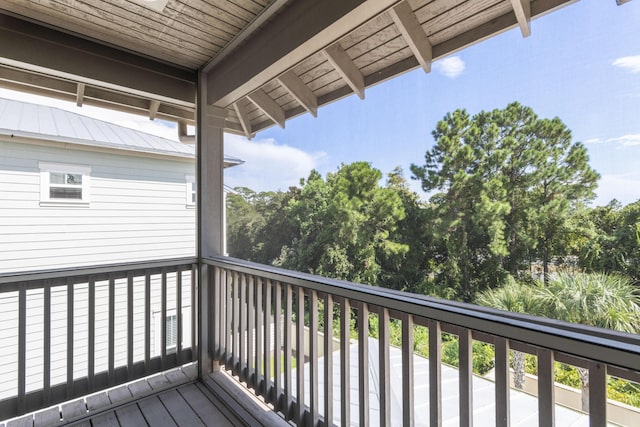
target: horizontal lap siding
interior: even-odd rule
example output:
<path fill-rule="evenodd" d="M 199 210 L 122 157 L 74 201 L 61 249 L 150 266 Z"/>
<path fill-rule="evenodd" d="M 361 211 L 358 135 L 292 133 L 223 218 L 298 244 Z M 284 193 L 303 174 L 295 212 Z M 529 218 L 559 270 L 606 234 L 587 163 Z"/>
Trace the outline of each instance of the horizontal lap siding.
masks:
<path fill-rule="evenodd" d="M 191 256 L 195 255 L 195 210 L 186 206 L 186 174 L 194 175 L 194 163 L 177 160 L 165 160 L 72 150 L 0 140 L 0 273 L 37 270 Z M 38 161 L 91 166 L 91 202 L 89 207 L 40 207 L 40 176 Z M 0 395 L 0 400 L 14 395 L 17 390 L 18 294 L 0 292 Z M 40 289 L 27 292 L 26 391 L 39 389 L 43 386 L 44 336 L 44 291 Z M 67 338 L 67 286 L 58 286 L 51 290 L 51 385 L 66 382 Z M 88 369 L 88 284 L 74 285 L 74 378 L 86 377 Z M 96 282 L 95 355 L 95 372 L 108 370 L 108 282 Z M 115 366 L 126 366 L 127 360 L 127 279 L 115 281 Z M 143 361 L 145 356 L 144 279 L 142 275 L 134 280 L 134 361 Z M 150 324 L 152 357 L 158 355 L 156 333 L 161 307 L 161 275 L 151 277 L 151 313 Z M 189 271 L 183 275 L 183 347 L 190 347 L 191 279 Z M 168 273 L 167 307 L 172 315 L 176 307 L 176 273 Z"/>
<path fill-rule="evenodd" d="M 180 160 L 157 159 L 91 152 L 17 143 L 3 140 L 0 144 L 0 239 L 0 273 L 124 262 L 190 256 L 195 255 L 195 210 L 186 206 L 186 174 L 194 175 L 194 163 Z M 39 161 L 85 165 L 91 167 L 91 202 L 89 207 L 40 207 L 40 178 Z"/>

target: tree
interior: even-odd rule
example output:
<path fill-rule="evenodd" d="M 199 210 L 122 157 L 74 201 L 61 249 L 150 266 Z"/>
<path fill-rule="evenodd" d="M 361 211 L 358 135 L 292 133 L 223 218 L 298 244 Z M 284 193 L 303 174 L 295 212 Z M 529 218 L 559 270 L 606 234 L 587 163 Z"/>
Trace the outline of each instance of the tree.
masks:
<path fill-rule="evenodd" d="M 556 319 L 598 327 L 633 333 L 637 333 L 640 326 L 640 295 L 637 290 L 628 279 L 621 276 L 598 273 L 592 274 L 583 273 L 573 274 L 561 273 L 554 276 L 546 286 L 538 286 L 536 292 L 547 316 Z M 578 368 L 582 389 L 582 410 L 589 411 L 589 384 L 588 369 Z"/>
<path fill-rule="evenodd" d="M 479 295 L 476 301 L 477 304 L 489 307 L 512 312 L 533 315 L 540 315 L 544 314 L 544 307 L 535 287 L 510 279 L 503 287 L 491 289 L 484 292 Z M 525 357 L 523 352 L 514 351 L 512 361 L 514 372 L 514 386 L 519 389 L 523 389 L 525 380 Z"/>
<path fill-rule="evenodd" d="M 295 189 L 291 189 L 287 192 L 263 192 L 257 193 L 245 187 L 239 187 L 235 189 L 236 193 L 227 195 L 227 250 L 232 256 L 265 264 L 270 264 L 281 255 L 282 247 L 288 245 L 296 233 L 295 224 L 290 221 L 285 212 L 289 200 L 295 197 Z"/>
<path fill-rule="evenodd" d="M 428 210 L 426 205 L 415 192 L 411 191 L 400 167 L 396 167 L 393 171 L 388 174 L 387 188 L 394 191 L 399 197 L 405 214 L 394 229 L 390 231 L 389 240 L 405 245 L 408 250 L 383 252 L 380 257 L 381 270 L 380 274 L 379 285 L 385 287 L 404 291 L 424 294 L 431 293 L 429 276 L 434 260 L 441 251 L 437 250 L 429 225 L 431 221 L 427 215 Z"/>
<path fill-rule="evenodd" d="M 623 207 L 618 201 L 614 200 L 607 205 L 594 208 L 588 212 L 584 221 L 591 224 L 594 230 L 593 235 L 581 246 L 579 264 L 585 271 L 592 272 L 618 273 L 630 277 L 636 284 L 640 283 L 640 200 Z"/>
<path fill-rule="evenodd" d="M 435 146 L 426 152 L 424 165 L 411 165 L 414 179 L 419 179 L 425 191 L 440 191 L 430 199 L 435 218 L 434 233 L 443 240 L 447 259 L 440 272 L 444 285 L 457 289 L 458 297 L 470 302 L 477 291 L 502 285 L 509 275 L 516 276 L 533 256 L 542 259 L 546 275 L 549 261 L 553 256 L 565 254 L 575 230 L 569 214 L 571 210 L 593 198 L 598 174 L 590 168 L 585 147 L 579 143 L 572 143 L 570 130 L 558 119 L 541 119 L 529 108 L 514 102 L 503 110 L 483 111 L 472 117 L 464 109 L 449 113 L 437 124 L 433 134 Z"/>
<path fill-rule="evenodd" d="M 401 199 L 394 190 L 380 186 L 381 172 L 365 161 L 341 166 L 337 172 L 328 174 L 325 180 L 315 171 L 304 181 L 297 197 L 291 199 L 286 210 L 287 215 L 298 225 L 299 233 L 290 246 L 286 248 L 278 262 L 283 267 L 355 282 L 378 285 L 382 258 L 407 252 L 408 246 L 390 239 L 390 235 L 405 215 Z"/>

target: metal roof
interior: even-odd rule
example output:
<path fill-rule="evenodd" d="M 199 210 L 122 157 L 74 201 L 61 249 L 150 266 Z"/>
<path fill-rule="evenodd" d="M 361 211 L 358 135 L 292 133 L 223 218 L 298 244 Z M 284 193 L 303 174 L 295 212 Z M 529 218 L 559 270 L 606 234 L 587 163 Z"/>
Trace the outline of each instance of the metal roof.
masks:
<path fill-rule="evenodd" d="M 195 158 L 195 147 L 146 133 L 122 126 L 57 108 L 19 101 L 0 98 L 0 135 L 15 136 L 60 142 L 82 146 L 98 147 L 144 153 L 158 154 L 178 157 Z M 225 156 L 225 166 L 227 167 L 243 163 L 242 160 L 229 156 Z"/>
<path fill-rule="evenodd" d="M 514 27 L 525 37 L 532 33 L 530 21 L 577 0 L 200 0 L 168 0 L 164 9 L 145 8 L 144 3 L 121 0 L 3 0 L 0 10 L 0 86 L 101 106 L 194 124 L 196 86 L 206 86 L 207 104 L 227 111 L 225 131 L 252 136 L 255 132 L 275 124 L 284 127 L 286 120 L 308 112 L 316 116 L 318 107 L 355 93 L 363 99 L 367 88 L 420 66 L 428 73 L 432 62 Z"/>

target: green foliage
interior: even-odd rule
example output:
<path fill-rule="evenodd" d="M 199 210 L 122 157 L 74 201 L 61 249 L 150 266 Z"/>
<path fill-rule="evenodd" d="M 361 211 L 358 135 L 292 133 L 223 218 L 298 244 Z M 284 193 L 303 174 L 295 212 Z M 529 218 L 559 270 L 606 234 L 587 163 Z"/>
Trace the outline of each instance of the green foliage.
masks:
<path fill-rule="evenodd" d="M 515 276 L 532 256 L 544 260 L 545 269 L 550 258 L 555 255 L 565 255 L 576 229 L 569 216 L 570 210 L 593 198 L 598 174 L 589 167 L 586 149 L 581 143 L 571 143 L 571 133 L 559 119 L 541 119 L 529 108 L 513 102 L 503 110 L 483 111 L 472 117 L 463 109 L 446 115 L 437 125 L 433 135 L 437 144 L 425 154 L 425 164 L 411 166 L 414 177 L 420 180 L 425 191 L 440 191 L 431 200 L 433 234 L 442 240 L 445 254 L 437 272 L 438 281 L 448 288 L 455 289 L 458 299 L 472 301 L 476 292 L 504 284 L 509 274 Z"/>
<path fill-rule="evenodd" d="M 623 207 L 614 199 L 606 206 L 594 208 L 583 215 L 583 221 L 592 226 L 593 232 L 580 248 L 579 255 L 579 264 L 586 272 L 595 272 L 618 273 L 630 277 L 636 284 L 640 283 L 640 200 Z"/>
<path fill-rule="evenodd" d="M 536 291 L 545 310 L 545 315 L 551 318 L 632 333 L 637 333 L 640 327 L 640 295 L 636 287 L 631 284 L 630 280 L 621 276 L 598 273 L 559 273 L 549 282 L 548 286 L 537 286 Z"/>
<path fill-rule="evenodd" d="M 472 363 L 473 365 L 473 373 L 480 375 L 486 375 L 494 366 L 494 360 L 495 354 L 493 346 L 482 342 L 474 341 L 472 345 L 473 357 Z M 459 362 L 459 343 L 457 339 L 453 339 L 455 340 L 443 341 L 442 354 L 442 361 L 445 363 L 458 368 Z"/>

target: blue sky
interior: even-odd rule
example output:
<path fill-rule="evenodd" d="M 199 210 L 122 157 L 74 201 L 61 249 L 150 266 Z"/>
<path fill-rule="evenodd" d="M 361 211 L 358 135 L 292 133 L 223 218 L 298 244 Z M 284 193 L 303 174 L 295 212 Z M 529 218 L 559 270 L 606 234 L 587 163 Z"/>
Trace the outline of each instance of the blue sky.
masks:
<path fill-rule="evenodd" d="M 615 198 L 626 204 L 640 199 L 640 0 L 617 6 L 614 0 L 581 0 L 552 14 L 532 21 L 532 36 L 524 39 L 517 28 L 487 40 L 446 58 L 434 62 L 432 73 L 426 74 L 420 69 L 368 89 L 364 101 L 353 95 L 319 109 L 317 119 L 307 114 L 286 122 L 286 130 L 274 127 L 259 133 L 250 141 L 235 135 L 226 135 L 226 153 L 246 160 L 242 166 L 228 170 L 225 178 L 228 185 L 249 187 L 258 191 L 284 189 L 296 184 L 314 168 L 324 174 L 336 170 L 340 164 L 362 160 L 370 162 L 385 174 L 400 165 L 408 178 L 410 163 L 422 163 L 425 153 L 434 143 L 431 133 L 436 123 L 448 112 L 461 107 L 472 113 L 503 107 L 514 100 L 529 106 L 541 117 L 560 117 L 573 132 L 574 140 L 587 144 L 591 165 L 602 175 L 594 204 L 602 205 Z M 0 96 L 55 106 L 177 140 L 177 132 L 173 124 L 86 106 L 79 108 L 74 104 L 0 89 Z M 426 199 L 417 181 L 411 181 L 412 188 Z"/>
<path fill-rule="evenodd" d="M 418 69 L 367 90 L 364 102 L 354 95 L 319 109 L 318 118 L 305 115 L 287 122 L 284 130 L 274 127 L 259 133 L 251 143 L 229 136 L 226 149 L 248 160 L 247 165 L 228 172 L 229 184 L 243 183 L 257 190 L 286 189 L 313 167 L 324 173 L 336 170 L 340 164 L 360 160 L 368 161 L 385 174 L 398 165 L 404 169 L 406 178 L 410 177 L 409 164 L 422 162 L 425 153 L 433 144 L 431 133 L 437 121 L 450 111 L 463 107 L 471 113 L 503 107 L 515 100 L 531 107 L 541 117 L 560 117 L 573 132 L 574 140 L 587 144 L 591 164 L 602 176 L 595 204 L 605 204 L 614 197 L 627 204 L 640 198 L 640 0 L 616 7 L 615 0 L 583 0 L 532 22 L 532 36 L 523 39 L 518 28 L 473 46 L 443 60 L 434 62 L 433 72 L 427 74 Z M 257 145 L 270 151 L 270 161 L 263 163 L 252 177 L 250 162 L 258 162 Z M 411 188 L 421 193 L 419 184 L 414 181 Z M 279 158 L 279 154 L 291 157 L 292 162 Z"/>

